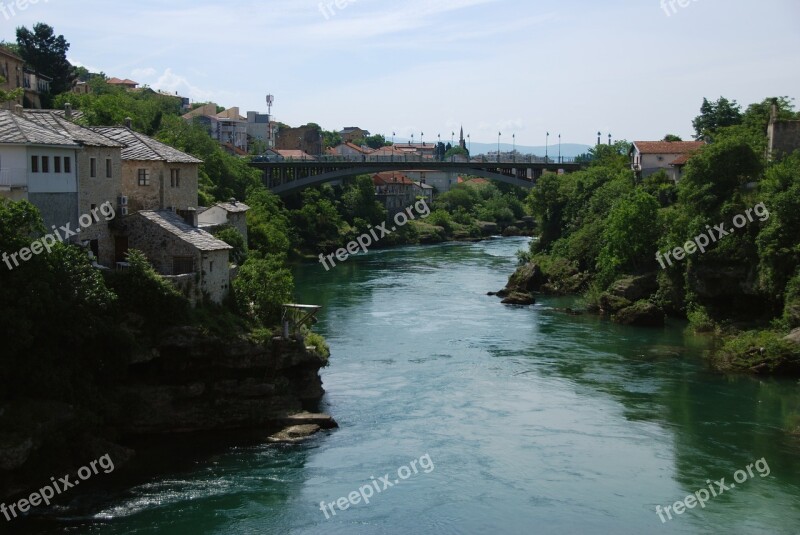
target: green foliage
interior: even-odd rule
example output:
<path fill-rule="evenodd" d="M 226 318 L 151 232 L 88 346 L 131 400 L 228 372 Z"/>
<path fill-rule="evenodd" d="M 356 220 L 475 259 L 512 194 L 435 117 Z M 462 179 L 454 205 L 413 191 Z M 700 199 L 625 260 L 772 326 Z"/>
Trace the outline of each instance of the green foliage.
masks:
<path fill-rule="evenodd" d="M 260 171 L 248 165 L 247 161 L 229 154 L 214 140 L 210 137 L 204 127 L 194 122 L 189 123 L 176 116 L 166 116 L 157 138 L 163 142 L 204 160 L 200 167 L 200 182 L 209 196 L 217 201 L 226 201 L 232 198 L 245 199 L 251 191 L 261 186 L 262 175 Z"/>
<path fill-rule="evenodd" d="M 249 248 L 263 256 L 272 255 L 285 257 L 291 249 L 292 241 L 290 233 L 291 227 L 288 214 L 279 197 L 275 195 L 265 188 L 257 188 L 251 193 L 246 202 L 251 209 L 247 215 Z"/>
<path fill-rule="evenodd" d="M 701 213 L 718 220 L 720 209 L 725 200 L 745 184 L 758 178 L 763 168 L 763 160 L 746 140 L 739 137 L 735 137 L 718 141 L 708 146 L 689 160 L 683 177 L 678 186 L 678 200 L 694 213 Z"/>
<path fill-rule="evenodd" d="M 387 215 L 386 210 L 381 203 L 375 199 L 375 188 L 371 177 L 367 175 L 356 176 L 355 181 L 348 186 L 342 194 L 341 199 L 343 218 L 352 225 L 356 219 L 360 219 L 370 224 L 374 225 L 379 224 L 386 220 Z"/>
<path fill-rule="evenodd" d="M 323 149 L 334 148 L 342 143 L 342 139 L 341 135 L 337 132 L 331 131 L 322 131 L 323 141 Z"/>
<path fill-rule="evenodd" d="M 430 216 L 425 220 L 428 224 L 441 227 L 448 233 L 452 232 L 453 228 L 453 221 L 450 215 L 447 211 L 442 209 L 438 209 L 431 212 Z"/>
<path fill-rule="evenodd" d="M 0 398 L 9 399 L 21 396 L 36 397 L 79 403 L 85 401 L 83 396 L 93 396 L 91 384 L 97 378 L 111 380 L 120 367 L 115 366 L 116 359 L 124 359 L 130 346 L 124 335 L 116 327 L 113 314 L 116 297 L 105 285 L 101 274 L 91 266 L 85 251 L 74 246 L 58 243 L 48 252 L 44 252 L 10 270 L 5 263 L 0 263 L 0 337 L 7 342 L 0 354 Z M 44 231 L 38 211 L 29 203 L 0 200 L 0 251 L 10 254 L 30 245 L 34 238 Z"/>
<path fill-rule="evenodd" d="M 741 106 L 734 100 L 730 101 L 721 96 L 716 102 L 709 102 L 705 97 L 700 109 L 701 114 L 693 120 L 693 125 L 696 134 L 695 139 L 700 140 L 708 136 L 712 137 L 722 128 L 741 124 L 742 120 Z"/>
<path fill-rule="evenodd" d="M 141 317 L 147 332 L 153 335 L 170 326 L 178 325 L 187 320 L 190 306 L 188 302 L 173 285 L 158 274 L 141 251 L 133 249 L 127 253 L 127 261 L 130 267 L 125 271 L 108 273 L 106 279 L 108 284 L 119 298 L 127 313 L 135 314 Z"/>
<path fill-rule="evenodd" d="M 642 186 L 643 190 L 657 199 L 662 207 L 666 207 L 674 204 L 677 200 L 677 187 L 675 183 L 667 174 L 663 169 L 647 177 L 642 180 Z"/>
<path fill-rule="evenodd" d="M 302 206 L 298 209 L 290 212 L 292 224 L 296 230 L 299 241 L 299 246 L 304 250 L 311 251 L 321 248 L 326 251 L 337 248 L 340 243 L 340 230 L 343 226 L 343 222 L 332 199 L 333 191 L 327 187 L 324 194 L 318 189 L 307 189 L 302 192 Z"/>
<path fill-rule="evenodd" d="M 234 248 L 230 253 L 230 261 L 237 265 L 241 265 L 246 261 L 248 254 L 247 244 L 242 234 L 235 228 L 231 226 L 226 226 L 214 233 L 215 237 L 223 241 Z"/>
<path fill-rule="evenodd" d="M 605 244 L 598 258 L 598 265 L 601 281 L 611 283 L 617 275 L 624 273 L 633 273 L 654 268 L 654 253 L 660 232 L 657 226 L 653 224 L 657 219 L 658 203 L 653 197 L 642 190 L 637 190 L 615 204 L 610 213 L 603 234 Z"/>
<path fill-rule="evenodd" d="M 795 374 L 800 373 L 800 346 L 792 342 L 785 340 L 781 334 L 769 331 L 750 331 L 734 336 L 726 339 L 723 344 L 711 357 L 718 368 L 727 371 L 741 371 L 769 373 Z"/>
<path fill-rule="evenodd" d="M 250 257 L 240 269 L 238 277 L 233 282 L 234 293 L 239 309 L 251 316 L 265 326 L 279 325 L 282 305 L 290 302 L 294 287 L 293 278 L 291 272 L 283 266 L 283 258 L 272 256 L 264 258 Z"/>
<path fill-rule="evenodd" d="M 775 164 L 768 168 L 760 185 L 760 191 L 765 205 L 769 210 L 770 216 L 756 240 L 760 262 L 761 286 L 774 298 L 778 298 L 800 265 L 800 198 L 800 154 L 796 153 L 784 160 Z"/>
<path fill-rule="evenodd" d="M 663 141 L 670 142 L 679 142 L 683 141 L 681 137 L 673 134 L 668 134 L 664 137 Z"/>
<path fill-rule="evenodd" d="M 23 96 L 24 92 L 24 88 L 18 88 L 10 91 L 0 90 L 0 104 L 8 102 L 14 102 Z M 0 76 L 0 86 L 6 83 L 7 80 L 4 77 Z"/>

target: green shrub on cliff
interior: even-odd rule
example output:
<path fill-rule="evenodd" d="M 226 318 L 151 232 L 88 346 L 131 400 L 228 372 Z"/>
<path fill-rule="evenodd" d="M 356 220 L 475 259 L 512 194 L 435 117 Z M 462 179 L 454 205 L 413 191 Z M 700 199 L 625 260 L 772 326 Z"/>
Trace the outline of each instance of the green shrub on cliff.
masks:
<path fill-rule="evenodd" d="M 252 317 L 265 326 L 272 326 L 280 324 L 281 306 L 291 302 L 294 285 L 291 272 L 285 268 L 280 257 L 270 256 L 266 258 L 250 257 L 241 268 L 238 276 L 233 283 L 233 289 L 238 307 L 243 313 Z"/>

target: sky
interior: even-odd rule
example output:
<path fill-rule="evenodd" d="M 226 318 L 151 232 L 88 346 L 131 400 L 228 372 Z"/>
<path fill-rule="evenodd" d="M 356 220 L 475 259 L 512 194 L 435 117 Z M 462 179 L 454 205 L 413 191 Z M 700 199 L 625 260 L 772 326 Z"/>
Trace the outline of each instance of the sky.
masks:
<path fill-rule="evenodd" d="M 273 117 L 295 127 L 312 121 L 331 131 L 352 125 L 399 139 L 434 140 L 439 133 L 445 141 L 462 126 L 473 142 L 496 143 L 500 131 L 503 144 L 539 146 L 561 134 L 563 143 L 595 144 L 598 131 L 615 139 L 650 140 L 672 133 L 688 139 L 693 135 L 691 123 L 704 99 L 724 96 L 745 105 L 773 96 L 800 97 L 800 71 L 796 57 L 800 48 L 800 0 L 563 0 L 546 2 L 537 0 L 262 0 L 180 0 L 162 1 L 40 0 L 17 7 L 22 0 L 0 0 L 0 39 L 15 41 L 15 28 L 45 21 L 72 44 L 68 56 L 73 64 L 190 97 L 194 101 L 213 101 L 222 106 L 266 112 L 266 94 L 274 95 Z"/>

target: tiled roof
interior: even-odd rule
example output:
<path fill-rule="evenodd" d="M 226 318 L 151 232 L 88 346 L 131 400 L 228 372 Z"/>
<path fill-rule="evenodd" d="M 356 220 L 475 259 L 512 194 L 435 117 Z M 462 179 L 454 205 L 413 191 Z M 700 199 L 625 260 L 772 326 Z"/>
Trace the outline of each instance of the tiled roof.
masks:
<path fill-rule="evenodd" d="M 706 144 L 702 141 L 698 142 L 677 142 L 655 141 L 635 141 L 634 146 L 643 154 L 682 154 L 694 152 Z"/>
<path fill-rule="evenodd" d="M 109 84 L 116 85 L 122 85 L 120 84 L 129 85 L 139 85 L 138 82 L 128 79 L 121 79 L 114 77 L 113 77 L 107 80 L 108 85 Z"/>
<path fill-rule="evenodd" d="M 40 125 L 8 110 L 0 110 L 0 143 L 17 144 L 36 144 L 80 147 L 70 137 Z"/>
<path fill-rule="evenodd" d="M 372 150 L 370 149 L 366 149 L 349 142 L 342 144 L 356 151 L 364 154 L 368 154 L 372 152 Z"/>
<path fill-rule="evenodd" d="M 241 213 L 246 212 L 250 210 L 249 206 L 243 203 L 239 202 L 231 203 L 233 202 L 220 202 L 215 205 L 218 206 L 230 213 Z"/>
<path fill-rule="evenodd" d="M 178 215 L 170 211 L 141 211 L 136 213 L 165 230 L 173 234 L 182 240 L 190 244 L 200 251 L 208 251 L 229 250 L 233 248 L 225 242 L 218 239 L 209 233 L 199 228 L 194 227 L 188 224 Z"/>
<path fill-rule="evenodd" d="M 414 183 L 405 175 L 401 173 L 389 171 L 390 172 L 383 172 L 373 175 L 373 181 L 375 185 L 401 184 L 406 185 L 413 185 Z"/>
<path fill-rule="evenodd" d="M 170 163 L 201 163 L 203 161 L 149 137 L 124 127 L 95 127 L 91 129 L 126 146 L 122 150 L 122 159 L 130 161 L 164 161 Z"/>
<path fill-rule="evenodd" d="M 687 153 L 681 155 L 674 160 L 672 161 L 670 165 L 675 166 L 680 166 L 685 165 L 692 156 L 694 156 L 694 153 Z"/>
<path fill-rule="evenodd" d="M 41 126 L 55 131 L 62 135 L 66 136 L 77 142 L 87 146 L 106 147 L 123 147 L 124 145 L 118 141 L 113 140 L 102 135 L 88 128 L 80 126 L 65 119 L 63 114 L 59 115 L 52 110 L 24 110 L 24 118 L 36 123 Z"/>

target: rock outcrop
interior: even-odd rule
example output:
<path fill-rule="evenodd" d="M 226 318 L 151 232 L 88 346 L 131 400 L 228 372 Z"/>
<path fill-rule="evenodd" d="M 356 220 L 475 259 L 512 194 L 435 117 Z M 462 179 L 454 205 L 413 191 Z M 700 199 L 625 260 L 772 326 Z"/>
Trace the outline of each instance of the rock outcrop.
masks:
<path fill-rule="evenodd" d="M 635 303 L 620 310 L 612 316 L 612 321 L 621 324 L 626 325 L 648 327 L 663 327 L 665 324 L 665 315 L 663 311 L 653 304 L 642 300 Z"/>

